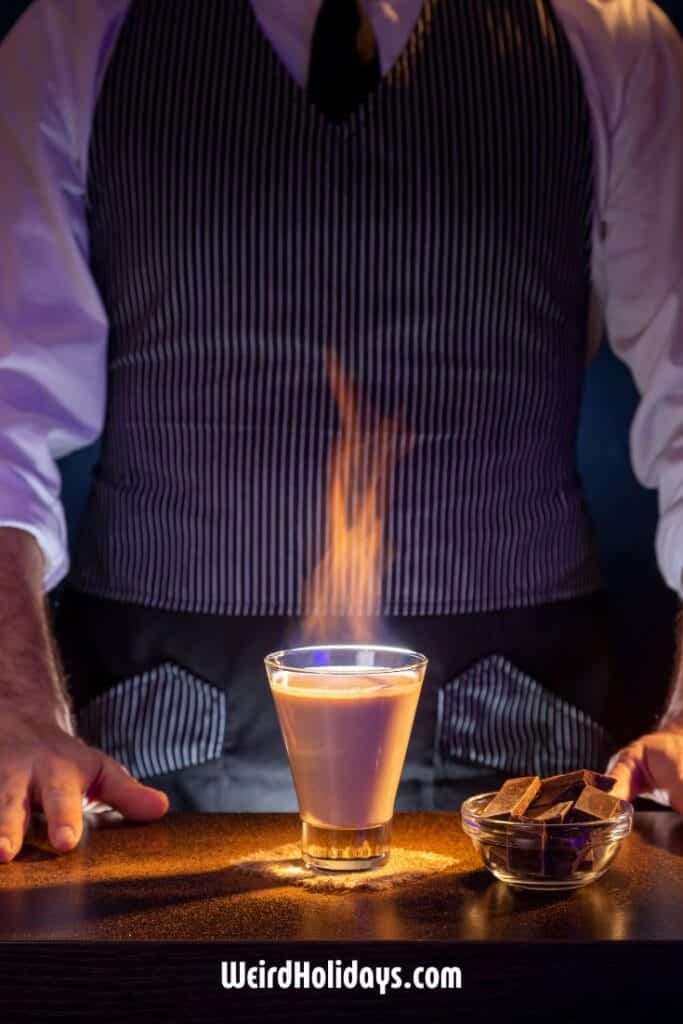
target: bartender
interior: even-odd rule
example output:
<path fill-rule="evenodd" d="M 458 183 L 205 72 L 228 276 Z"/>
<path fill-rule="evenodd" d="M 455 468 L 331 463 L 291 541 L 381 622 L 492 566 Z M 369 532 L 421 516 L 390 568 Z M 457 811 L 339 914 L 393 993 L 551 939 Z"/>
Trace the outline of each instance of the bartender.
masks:
<path fill-rule="evenodd" d="M 331 351 L 353 389 L 370 459 L 382 436 L 371 424 L 389 416 L 397 455 L 384 499 L 380 597 L 368 607 L 350 606 L 353 579 L 342 579 L 324 612 L 338 640 L 351 613 L 367 617 L 369 636 L 424 650 L 431 659 L 399 794 L 399 808 L 457 807 L 462 797 L 508 776 L 612 765 L 623 797 L 651 791 L 683 811 L 683 683 L 678 672 L 665 716 L 653 732 L 618 752 L 606 726 L 605 706 L 613 674 L 596 552 L 575 465 L 575 441 L 584 370 L 606 326 L 610 344 L 633 372 L 641 397 L 631 439 L 635 471 L 661 494 L 657 554 L 667 583 L 681 593 L 683 562 L 683 160 L 683 62 L 679 40 L 666 17 L 646 0 L 366 0 L 201 0 L 34 0 L 0 46 L 0 861 L 19 851 L 32 807 L 44 809 L 54 849 L 71 850 L 81 838 L 83 801 L 101 801 L 133 819 L 153 819 L 168 809 L 288 810 L 296 807 L 287 763 L 263 668 L 264 654 L 300 640 L 307 582 L 324 553 L 330 456 L 341 426 L 325 357 Z M 52 626 L 44 600 L 69 568 L 57 459 L 93 441 L 102 432 L 102 450 L 69 579 Z"/>

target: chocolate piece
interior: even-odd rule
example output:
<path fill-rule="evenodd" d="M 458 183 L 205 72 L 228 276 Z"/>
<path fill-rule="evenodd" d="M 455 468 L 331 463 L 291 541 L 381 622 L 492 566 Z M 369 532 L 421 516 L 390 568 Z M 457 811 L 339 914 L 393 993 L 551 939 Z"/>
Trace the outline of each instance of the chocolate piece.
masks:
<path fill-rule="evenodd" d="M 548 834 L 544 852 L 544 866 L 547 877 L 557 880 L 565 880 L 575 873 L 591 849 L 590 844 L 590 829 L 573 829 L 571 835 L 564 833 L 560 835 Z"/>
<path fill-rule="evenodd" d="M 574 874 L 581 859 L 581 854 L 570 848 L 559 848 L 547 847 L 544 851 L 544 873 L 547 878 L 558 881 L 568 879 Z"/>
<path fill-rule="evenodd" d="M 524 847 L 517 842 L 508 847 L 508 859 L 510 872 L 521 873 L 528 876 L 536 876 L 543 877 L 545 873 L 544 850 L 541 837 L 537 836 Z"/>
<path fill-rule="evenodd" d="M 551 789 L 555 787 L 566 788 L 576 785 L 586 785 L 585 770 L 578 770 L 573 772 L 547 777 L 542 780 L 542 790 Z"/>
<path fill-rule="evenodd" d="M 571 773 L 550 777 L 543 779 L 537 795 L 532 804 L 534 808 L 545 808 L 568 801 L 573 802 L 580 794 L 586 783 L 583 771 L 578 771 Z"/>
<path fill-rule="evenodd" d="M 528 808 L 524 815 L 522 820 L 549 824 L 560 823 L 564 821 L 573 806 L 573 802 L 570 800 L 564 802 L 552 804 L 547 807 L 543 805 L 539 807 L 533 804 Z"/>
<path fill-rule="evenodd" d="M 492 870 L 507 873 L 509 870 L 509 851 L 507 846 L 492 846 L 486 847 L 485 859 Z"/>
<path fill-rule="evenodd" d="M 572 818 L 577 821 L 593 821 L 610 819 L 617 815 L 621 808 L 620 800 L 592 786 L 586 785 L 572 808 Z"/>
<path fill-rule="evenodd" d="M 538 776 L 508 779 L 498 792 L 487 805 L 482 814 L 486 817 L 500 817 L 508 814 L 513 818 L 517 818 L 524 814 L 538 792 L 541 782 Z"/>
<path fill-rule="evenodd" d="M 574 772 L 553 776 L 542 780 L 540 789 L 531 806 L 532 811 L 549 808 L 556 804 L 577 800 L 586 786 L 592 786 L 607 793 L 613 787 L 616 781 L 614 778 L 588 770 L 579 770 Z"/>
<path fill-rule="evenodd" d="M 592 786 L 604 792 L 610 792 L 616 783 L 616 778 L 603 774 L 588 770 L 584 770 L 586 785 Z"/>

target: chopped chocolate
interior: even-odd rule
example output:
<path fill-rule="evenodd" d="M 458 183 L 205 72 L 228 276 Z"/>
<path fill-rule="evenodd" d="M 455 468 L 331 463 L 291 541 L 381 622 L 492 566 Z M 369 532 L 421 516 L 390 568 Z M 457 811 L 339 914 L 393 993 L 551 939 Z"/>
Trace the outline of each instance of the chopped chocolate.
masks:
<path fill-rule="evenodd" d="M 547 877 L 557 880 L 565 880 L 576 872 L 591 848 L 590 829 L 575 828 L 569 833 L 564 831 L 557 835 L 553 832 L 546 832 L 544 850 L 544 864 Z"/>
<path fill-rule="evenodd" d="M 550 824 L 560 823 L 564 821 L 573 806 L 573 802 L 569 800 L 564 802 L 554 804 L 537 806 L 535 802 L 528 808 L 521 820 Z"/>
<path fill-rule="evenodd" d="M 542 778 L 542 791 L 551 790 L 554 788 L 568 788 L 574 785 L 586 785 L 586 770 L 578 770 L 573 772 Z"/>
<path fill-rule="evenodd" d="M 574 821 L 594 821 L 612 818 L 619 813 L 621 806 L 620 800 L 591 785 L 586 785 L 574 804 L 571 814 Z"/>
<path fill-rule="evenodd" d="M 621 810 L 621 802 L 609 793 L 617 780 L 590 770 L 581 770 L 540 780 L 535 776 L 508 780 L 492 798 L 481 813 L 483 817 L 502 819 L 509 824 L 500 826 L 500 845 L 490 848 L 489 865 L 504 877 L 507 873 L 569 884 L 574 875 L 587 874 L 596 870 L 597 861 L 593 846 L 594 838 L 593 822 L 612 819 Z"/>
<path fill-rule="evenodd" d="M 567 845 L 560 845 L 553 842 L 547 845 L 544 850 L 544 870 L 547 878 L 560 881 L 572 877 L 582 859 L 582 853 Z"/>
<path fill-rule="evenodd" d="M 578 800 L 586 786 L 591 786 L 607 793 L 617 781 L 611 777 L 588 770 L 580 770 L 573 772 L 542 779 L 540 789 L 527 811 L 526 817 L 534 817 L 534 812 L 542 812 L 550 809 L 557 805 Z M 571 820 L 571 816 L 566 812 L 562 820 Z M 551 821 L 551 818 L 541 820 Z"/>
<path fill-rule="evenodd" d="M 508 859 L 509 869 L 513 872 L 522 872 L 527 875 L 537 875 L 542 877 L 545 873 L 544 848 L 536 841 L 530 841 L 525 847 L 516 843 L 508 847 Z"/>
<path fill-rule="evenodd" d="M 537 795 L 533 802 L 533 808 L 547 808 L 566 801 L 573 802 L 579 796 L 586 783 L 582 771 L 559 776 L 555 776 L 543 779 Z"/>
<path fill-rule="evenodd" d="M 542 779 L 539 792 L 533 802 L 534 807 L 548 807 L 555 804 L 578 799 L 584 787 L 589 785 L 607 792 L 613 787 L 616 781 L 614 778 L 588 770 L 581 770 L 573 772 L 549 777 Z"/>
<path fill-rule="evenodd" d="M 604 792 L 610 792 L 618 780 L 614 777 L 588 770 L 584 770 L 584 775 L 586 780 L 586 784 L 594 787 Z"/>
<path fill-rule="evenodd" d="M 487 847 L 486 854 L 489 866 L 492 870 L 507 873 L 509 870 L 509 850 L 507 846 L 497 845 L 492 845 Z"/>
<path fill-rule="evenodd" d="M 484 817 L 501 817 L 509 814 L 511 818 L 519 818 L 524 814 L 538 792 L 541 782 L 538 776 L 511 779 L 507 780 L 498 792 L 487 805 L 483 812 Z"/>

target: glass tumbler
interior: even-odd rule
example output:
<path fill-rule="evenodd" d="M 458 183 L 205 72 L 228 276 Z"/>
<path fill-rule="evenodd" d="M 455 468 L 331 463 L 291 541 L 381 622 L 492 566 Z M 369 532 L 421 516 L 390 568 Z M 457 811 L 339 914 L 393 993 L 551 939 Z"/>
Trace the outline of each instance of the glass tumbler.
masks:
<path fill-rule="evenodd" d="M 270 653 L 264 660 L 287 752 L 302 821 L 302 853 L 305 866 L 328 871 L 364 870 L 382 865 L 389 856 L 394 804 L 427 664 L 424 655 L 396 647 L 348 644 L 304 647 Z"/>

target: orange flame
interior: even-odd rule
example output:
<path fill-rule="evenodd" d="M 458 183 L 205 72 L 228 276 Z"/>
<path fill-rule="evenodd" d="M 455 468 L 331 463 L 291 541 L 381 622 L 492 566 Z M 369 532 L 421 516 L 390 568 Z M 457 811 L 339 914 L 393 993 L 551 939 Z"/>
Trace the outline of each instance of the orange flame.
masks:
<path fill-rule="evenodd" d="M 396 460 L 410 448 L 411 440 L 404 435 L 401 444 L 397 421 L 388 418 L 380 419 L 375 429 L 363 431 L 357 403 L 351 386 L 335 354 L 327 351 L 327 370 L 331 388 L 341 416 L 341 434 L 330 455 L 330 488 L 328 502 L 327 536 L 325 552 L 308 581 L 305 597 L 306 616 L 303 631 L 305 642 L 330 641 L 329 630 L 334 629 L 336 637 L 361 642 L 370 641 L 371 620 L 378 616 L 383 563 L 388 564 L 391 553 L 383 550 L 383 512 L 390 475 Z"/>

